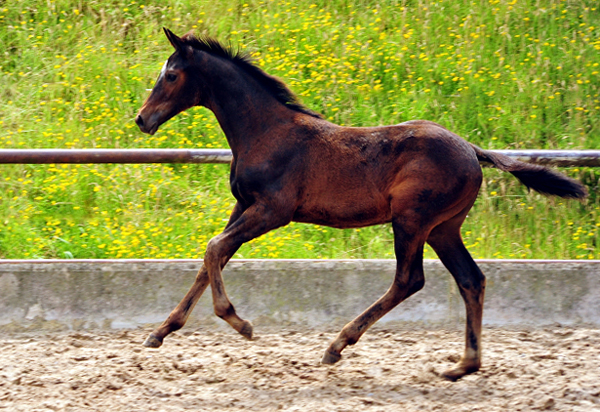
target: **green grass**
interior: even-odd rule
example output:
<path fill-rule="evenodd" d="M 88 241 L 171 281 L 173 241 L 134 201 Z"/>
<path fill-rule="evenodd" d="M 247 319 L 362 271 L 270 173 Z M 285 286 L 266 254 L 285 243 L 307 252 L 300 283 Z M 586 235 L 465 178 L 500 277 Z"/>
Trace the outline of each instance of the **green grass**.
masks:
<path fill-rule="evenodd" d="M 160 28 L 166 26 L 180 35 L 190 30 L 211 35 L 253 54 L 261 67 L 286 81 L 306 105 L 339 124 L 359 126 L 391 124 L 418 118 L 436 121 L 470 141 L 487 149 L 592 149 L 600 146 L 600 29 L 600 7 L 595 0 L 427 1 L 270 1 L 220 2 L 169 0 L 148 5 L 133 1 L 16 0 L 0 3 L 0 148 L 216 148 L 228 146 L 212 113 L 196 107 L 170 121 L 154 136 L 143 135 L 132 122 L 171 49 Z M 228 165 L 0 165 L 0 258 L 202 258 L 207 241 L 223 229 L 234 200 L 228 189 Z M 600 203 L 597 194 L 600 171 L 593 169 L 563 170 L 586 183 L 592 196 L 584 203 L 545 198 L 528 192 L 511 176 L 487 169 L 481 194 L 463 229 L 463 238 L 475 258 L 599 258 Z M 348 231 L 294 223 L 245 245 L 235 257 L 320 258 L 384 258 L 393 256 L 391 229 L 387 225 Z M 436 257 L 429 248 L 425 257 Z"/>

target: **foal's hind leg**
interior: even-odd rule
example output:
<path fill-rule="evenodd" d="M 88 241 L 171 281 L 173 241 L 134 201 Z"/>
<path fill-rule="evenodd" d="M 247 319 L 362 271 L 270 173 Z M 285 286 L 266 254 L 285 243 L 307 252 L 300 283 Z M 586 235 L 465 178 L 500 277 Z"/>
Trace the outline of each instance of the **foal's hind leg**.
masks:
<path fill-rule="evenodd" d="M 454 381 L 467 374 L 473 373 L 480 369 L 481 363 L 481 337 L 483 309 L 485 286 L 485 277 L 472 258 L 463 243 L 460 234 L 460 227 L 465 217 L 465 214 L 443 223 L 432 230 L 427 242 L 433 247 L 442 262 L 451 273 L 457 284 L 466 306 L 466 345 L 464 355 L 456 367 L 443 373 L 443 376 L 450 380 Z"/>
<path fill-rule="evenodd" d="M 395 251 L 397 260 L 397 267 L 394 280 L 387 292 L 364 312 L 345 326 L 326 351 L 322 359 L 323 364 L 333 364 L 341 359 L 341 352 L 346 346 L 355 344 L 367 329 L 401 302 L 421 289 L 424 284 L 423 263 L 423 247 L 426 235 L 416 217 L 407 213 L 403 216 L 395 218 L 393 223 Z"/>
<path fill-rule="evenodd" d="M 143 345 L 147 347 L 157 348 L 161 346 L 165 337 L 169 334 L 183 327 L 196 304 L 202 295 L 209 283 L 208 271 L 205 265 L 203 264 L 197 275 L 194 283 L 182 300 L 169 315 L 167 319 L 147 337 Z M 233 210 L 226 228 L 230 226 L 240 217 L 244 210 L 238 202 Z M 236 249 L 226 257 L 222 263 L 222 268 L 237 250 Z"/>

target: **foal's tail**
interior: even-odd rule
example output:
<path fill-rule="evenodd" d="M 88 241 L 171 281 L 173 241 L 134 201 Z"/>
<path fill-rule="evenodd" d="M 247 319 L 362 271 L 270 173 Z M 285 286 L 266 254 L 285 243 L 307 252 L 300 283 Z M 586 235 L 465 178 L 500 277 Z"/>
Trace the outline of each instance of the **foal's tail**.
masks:
<path fill-rule="evenodd" d="M 471 144 L 479 161 L 488 163 L 501 170 L 512 174 L 519 179 L 519 181 L 529 188 L 546 195 L 553 195 L 565 198 L 572 198 L 581 199 L 585 198 L 588 194 L 586 187 L 578 181 L 543 166 L 531 164 L 519 161 L 502 154 L 484 150 L 472 144 Z"/>

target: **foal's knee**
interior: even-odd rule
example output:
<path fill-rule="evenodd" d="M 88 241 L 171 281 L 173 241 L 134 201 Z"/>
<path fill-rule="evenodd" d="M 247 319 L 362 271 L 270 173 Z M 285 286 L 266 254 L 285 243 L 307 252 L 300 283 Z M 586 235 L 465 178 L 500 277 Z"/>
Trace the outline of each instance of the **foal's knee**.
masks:
<path fill-rule="evenodd" d="M 207 245 L 204 259 L 205 263 L 214 262 L 217 258 L 218 260 L 219 252 L 219 236 L 216 236 L 209 241 Z"/>

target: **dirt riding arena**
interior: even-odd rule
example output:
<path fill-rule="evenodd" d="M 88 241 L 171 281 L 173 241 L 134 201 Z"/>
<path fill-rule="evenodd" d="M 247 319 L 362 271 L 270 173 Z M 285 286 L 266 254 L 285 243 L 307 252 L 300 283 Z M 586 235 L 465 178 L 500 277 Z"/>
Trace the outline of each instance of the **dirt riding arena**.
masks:
<path fill-rule="evenodd" d="M 487 328 L 484 333 L 484 369 L 455 383 L 443 380 L 438 374 L 456 362 L 463 348 L 462 335 L 459 331 L 392 329 L 374 328 L 355 346 L 347 348 L 341 361 L 335 366 L 319 365 L 320 357 L 334 335 L 333 331 L 278 329 L 262 332 L 258 340 L 250 342 L 233 333 L 204 329 L 173 334 L 160 349 L 145 349 L 141 344 L 149 330 L 4 335 L 0 341 L 2 352 L 0 359 L 0 410 L 21 411 L 322 411 L 527 411 L 531 410 L 600 411 L 600 329 L 578 328 L 556 326 L 542 329 L 505 330 Z"/>

